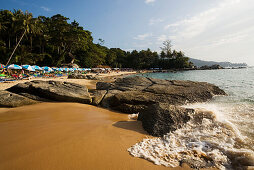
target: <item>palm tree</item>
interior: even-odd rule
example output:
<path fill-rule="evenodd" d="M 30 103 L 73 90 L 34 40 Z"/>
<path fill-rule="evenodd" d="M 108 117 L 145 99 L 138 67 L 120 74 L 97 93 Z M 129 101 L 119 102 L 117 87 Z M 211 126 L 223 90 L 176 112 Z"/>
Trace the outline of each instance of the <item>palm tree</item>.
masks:
<path fill-rule="evenodd" d="M 12 58 L 12 57 L 16 50 L 26 33 L 30 33 L 32 29 L 33 25 L 33 17 L 31 12 L 30 14 L 27 10 L 24 14 L 21 10 L 19 10 L 16 12 L 18 17 L 16 17 L 17 20 L 16 24 L 17 23 L 21 24 L 19 25 L 21 29 L 22 31 L 23 29 L 23 33 L 19 41 L 16 45 L 13 51 L 6 64 L 7 65 L 8 65 L 10 61 Z"/>

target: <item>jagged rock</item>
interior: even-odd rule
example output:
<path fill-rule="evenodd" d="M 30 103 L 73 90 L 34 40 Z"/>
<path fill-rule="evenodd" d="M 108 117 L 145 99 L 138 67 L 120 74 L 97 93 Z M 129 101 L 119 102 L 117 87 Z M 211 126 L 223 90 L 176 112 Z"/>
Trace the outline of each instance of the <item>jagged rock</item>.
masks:
<path fill-rule="evenodd" d="M 96 89 L 99 90 L 109 90 L 111 88 L 112 84 L 113 83 L 103 82 L 97 82 L 96 85 Z"/>
<path fill-rule="evenodd" d="M 172 105 L 182 105 L 187 103 L 204 102 L 210 99 L 215 95 L 226 95 L 226 93 L 218 87 L 214 85 L 204 82 L 183 81 L 177 80 L 164 80 L 156 79 L 141 77 L 135 76 L 137 77 L 129 77 L 121 78 L 117 79 L 114 83 L 110 83 L 98 82 L 96 86 L 97 90 L 109 90 L 106 96 L 101 103 L 103 107 L 108 107 L 120 111 L 127 113 L 133 113 L 133 111 L 141 111 L 149 105 L 154 104 L 158 102 L 163 103 L 168 103 Z M 129 108 L 122 108 L 127 107 Z"/>
<path fill-rule="evenodd" d="M 68 74 L 68 79 L 86 79 L 87 78 L 86 75 L 78 74 L 70 74 L 69 76 Z"/>
<path fill-rule="evenodd" d="M 190 120 L 190 114 L 194 114 L 194 109 L 188 109 L 177 106 L 172 105 L 165 103 L 157 103 L 149 106 L 141 112 L 139 113 L 138 120 L 141 120 L 143 128 L 151 135 L 156 136 L 162 136 L 170 132 L 182 127 L 182 125 L 183 125 Z"/>
<path fill-rule="evenodd" d="M 99 105 L 106 94 L 108 92 L 105 90 L 97 90 L 93 93 L 92 104 L 97 106 L 98 105 Z"/>
<path fill-rule="evenodd" d="M 38 80 L 34 81 L 28 82 L 18 84 L 8 89 L 7 90 L 11 92 L 19 94 L 20 93 L 26 93 L 43 98 L 55 101 L 68 102 L 77 102 L 82 103 L 89 104 L 93 101 L 92 100 L 88 92 L 88 89 L 84 86 L 73 83 L 56 81 L 43 81 Z"/>
<path fill-rule="evenodd" d="M 22 96 L 6 91 L 1 90 L 0 93 L 0 107 L 16 107 L 20 106 L 34 104 L 39 102 L 30 99 L 26 97 Z"/>

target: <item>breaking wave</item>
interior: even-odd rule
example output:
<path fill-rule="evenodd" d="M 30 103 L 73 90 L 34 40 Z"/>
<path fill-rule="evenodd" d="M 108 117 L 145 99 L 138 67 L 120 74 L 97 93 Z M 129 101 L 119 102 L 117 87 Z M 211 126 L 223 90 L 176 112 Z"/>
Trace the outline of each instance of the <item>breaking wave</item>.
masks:
<path fill-rule="evenodd" d="M 175 167 L 179 166 L 183 163 L 187 163 L 193 168 L 200 168 L 215 167 L 221 169 L 240 169 L 246 166 L 250 166 L 254 165 L 254 154 L 252 146 L 246 136 L 244 136 L 236 125 L 227 119 L 227 115 L 221 112 L 226 108 L 215 106 L 217 105 L 205 103 L 198 104 L 190 105 L 183 107 L 194 108 L 196 112 L 191 116 L 191 120 L 183 126 L 183 127 L 160 138 L 147 138 L 128 149 L 131 155 L 146 159 L 158 165 L 163 165 L 169 167 Z M 235 117 L 231 115 L 232 121 Z M 233 110 L 236 108 L 230 108 Z"/>

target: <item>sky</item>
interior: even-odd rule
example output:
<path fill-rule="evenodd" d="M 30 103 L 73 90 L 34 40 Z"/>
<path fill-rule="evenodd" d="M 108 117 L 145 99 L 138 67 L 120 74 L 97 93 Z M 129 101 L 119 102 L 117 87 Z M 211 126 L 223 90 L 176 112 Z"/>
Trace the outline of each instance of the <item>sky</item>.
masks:
<path fill-rule="evenodd" d="M 50 17 L 56 14 L 61 14 L 67 17 L 72 21 L 75 20 L 87 30 L 91 31 L 94 38 L 94 42 L 97 43 L 99 38 L 105 40 L 105 46 L 112 48 L 120 48 L 124 50 L 140 50 L 149 48 L 154 51 L 160 51 L 163 41 L 167 40 L 171 40 L 174 49 L 183 51 L 187 57 L 211 61 L 216 61 L 245 62 L 249 65 L 254 66 L 254 0 L 70 0 L 0 0 L 1 4 L 1 9 L 7 9 L 11 10 L 16 9 L 27 10 L 32 13 L 35 17 L 41 15 Z"/>

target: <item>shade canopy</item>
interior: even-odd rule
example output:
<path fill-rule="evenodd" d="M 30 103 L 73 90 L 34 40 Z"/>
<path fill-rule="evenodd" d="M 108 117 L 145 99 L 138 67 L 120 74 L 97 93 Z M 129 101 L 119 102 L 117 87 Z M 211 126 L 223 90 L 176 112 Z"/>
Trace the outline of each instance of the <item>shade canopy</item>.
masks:
<path fill-rule="evenodd" d="M 12 65 L 7 66 L 7 69 L 22 69 L 22 67 L 18 65 L 14 64 L 10 64 Z"/>
<path fill-rule="evenodd" d="M 35 68 L 29 65 L 22 65 L 22 68 L 27 70 L 30 71 L 35 71 Z"/>
<path fill-rule="evenodd" d="M 0 64 L 0 69 L 2 69 L 6 67 L 2 64 Z"/>
<path fill-rule="evenodd" d="M 43 67 L 42 68 L 42 69 L 48 72 L 50 72 L 54 70 L 50 68 L 51 67 L 45 66 Z"/>
<path fill-rule="evenodd" d="M 42 68 L 36 65 L 33 66 L 35 70 L 44 70 Z"/>

